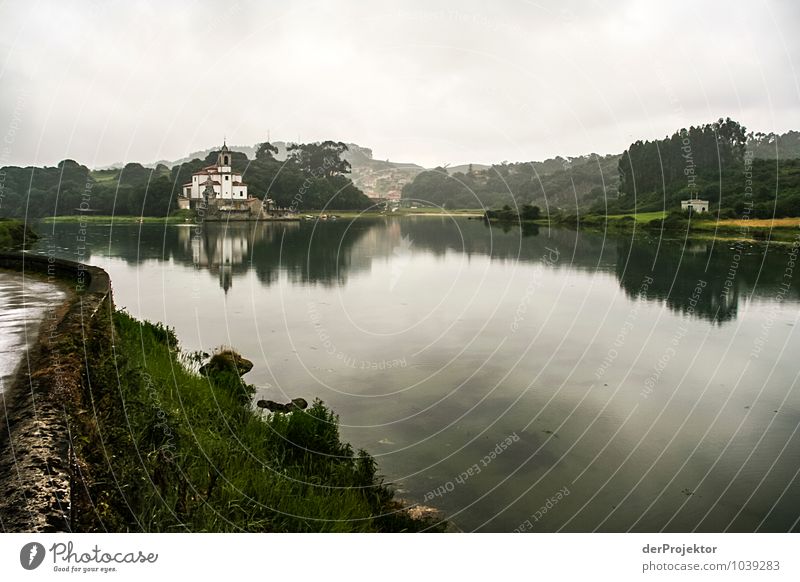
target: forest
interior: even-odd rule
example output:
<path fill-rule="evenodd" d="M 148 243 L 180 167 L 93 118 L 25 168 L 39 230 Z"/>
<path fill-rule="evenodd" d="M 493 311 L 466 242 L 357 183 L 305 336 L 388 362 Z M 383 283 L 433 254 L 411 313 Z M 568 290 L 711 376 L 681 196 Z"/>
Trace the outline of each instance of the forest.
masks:
<path fill-rule="evenodd" d="M 665 139 L 653 141 L 638 141 L 630 145 L 619 160 L 619 196 L 608 204 L 609 213 L 617 212 L 669 210 L 679 209 L 681 199 L 698 198 L 710 201 L 710 212 L 725 217 L 743 217 L 762 218 L 800 216 L 800 161 L 796 157 L 796 132 L 786 133 L 786 155 L 780 155 L 775 136 L 747 134 L 745 127 L 728 118 L 708 124 L 681 129 Z M 773 154 L 769 160 L 755 156 Z"/>

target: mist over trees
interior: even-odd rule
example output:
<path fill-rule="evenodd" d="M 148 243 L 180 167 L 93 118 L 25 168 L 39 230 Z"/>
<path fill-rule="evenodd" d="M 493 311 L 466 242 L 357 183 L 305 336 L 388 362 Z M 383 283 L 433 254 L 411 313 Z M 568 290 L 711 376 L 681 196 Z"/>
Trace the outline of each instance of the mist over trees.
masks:
<path fill-rule="evenodd" d="M 97 214 L 164 216 L 177 209 L 177 198 L 183 184 L 191 181 L 191 174 L 217 162 L 217 152 L 210 152 L 205 159 L 195 159 L 169 168 L 163 164 L 151 169 L 137 163 L 128 163 L 122 169 L 93 170 L 73 160 L 64 160 L 54 167 L 6 167 L 1 169 L 0 216 L 33 219 L 50 216 L 69 215 L 88 209 Z M 271 198 L 278 207 L 305 209 L 363 209 L 370 205 L 369 199 L 349 179 L 350 164 L 342 158 L 348 147 L 340 142 L 327 142 L 292 145 L 287 160 L 276 160 L 277 148 L 266 142 L 258 145 L 253 161 L 240 152 L 232 152 L 232 165 L 248 185 L 248 194 L 262 199 Z"/>

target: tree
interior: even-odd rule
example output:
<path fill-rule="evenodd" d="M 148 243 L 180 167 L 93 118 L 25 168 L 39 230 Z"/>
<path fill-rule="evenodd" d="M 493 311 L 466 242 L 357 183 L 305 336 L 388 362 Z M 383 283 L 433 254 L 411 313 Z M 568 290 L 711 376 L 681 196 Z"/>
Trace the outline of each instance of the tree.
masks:
<path fill-rule="evenodd" d="M 342 142 L 325 141 L 306 144 L 293 144 L 288 147 L 289 156 L 292 161 L 298 165 L 301 171 L 319 177 L 330 177 L 350 173 L 351 165 L 341 157 L 348 149 L 347 145 Z"/>
<path fill-rule="evenodd" d="M 537 220 L 540 216 L 540 207 L 528 204 L 522 206 L 520 214 L 520 218 L 523 220 Z"/>
<path fill-rule="evenodd" d="M 256 160 L 261 161 L 275 161 L 275 156 L 279 151 L 277 147 L 268 142 L 264 142 L 258 145 L 255 155 Z"/>

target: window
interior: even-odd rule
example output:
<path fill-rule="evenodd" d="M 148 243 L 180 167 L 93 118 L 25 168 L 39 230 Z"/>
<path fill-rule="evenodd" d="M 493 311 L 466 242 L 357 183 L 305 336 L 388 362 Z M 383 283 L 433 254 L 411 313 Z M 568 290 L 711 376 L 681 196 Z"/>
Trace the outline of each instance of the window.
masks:
<path fill-rule="evenodd" d="M 225 177 L 226 182 L 227 181 L 229 180 L 229 176 L 227 174 Z"/>

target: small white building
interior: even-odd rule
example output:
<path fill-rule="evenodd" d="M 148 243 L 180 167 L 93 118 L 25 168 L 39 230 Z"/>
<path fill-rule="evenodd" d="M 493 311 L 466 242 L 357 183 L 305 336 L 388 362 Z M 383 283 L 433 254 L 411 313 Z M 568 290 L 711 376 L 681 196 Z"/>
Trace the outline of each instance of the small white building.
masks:
<path fill-rule="evenodd" d="M 708 212 L 709 208 L 709 201 L 705 200 L 695 199 L 690 199 L 681 201 L 681 207 L 683 211 L 689 210 L 693 212 L 701 213 Z"/>
<path fill-rule="evenodd" d="M 192 181 L 182 185 L 182 196 L 193 202 L 203 199 L 209 181 L 214 193 L 213 199 L 219 201 L 246 201 L 248 197 L 247 186 L 242 180 L 242 176 L 232 171 L 231 163 L 232 155 L 224 143 L 218 155 L 217 164 L 206 167 L 192 175 Z"/>

